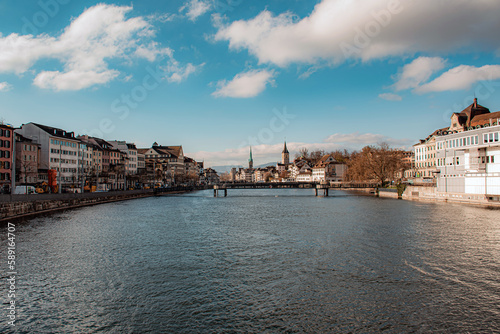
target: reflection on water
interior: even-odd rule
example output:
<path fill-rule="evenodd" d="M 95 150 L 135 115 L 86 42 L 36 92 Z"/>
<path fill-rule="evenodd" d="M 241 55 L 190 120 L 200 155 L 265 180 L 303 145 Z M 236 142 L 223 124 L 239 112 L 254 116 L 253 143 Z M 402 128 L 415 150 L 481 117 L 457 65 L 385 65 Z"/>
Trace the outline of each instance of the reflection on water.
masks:
<path fill-rule="evenodd" d="M 141 199 L 80 209 L 18 223 L 19 318 L 17 329 L 26 333 L 112 332 L 116 333 L 283 332 L 297 333 L 342 332 L 417 332 L 498 332 L 500 315 L 500 211 L 448 204 L 431 204 L 353 196 L 344 192 L 333 192 L 329 198 L 315 198 L 312 190 L 266 190 L 229 190 L 228 198 L 213 198 L 211 191 L 168 197 Z M 1 333 L 9 331 L 5 321 L 0 326 Z"/>

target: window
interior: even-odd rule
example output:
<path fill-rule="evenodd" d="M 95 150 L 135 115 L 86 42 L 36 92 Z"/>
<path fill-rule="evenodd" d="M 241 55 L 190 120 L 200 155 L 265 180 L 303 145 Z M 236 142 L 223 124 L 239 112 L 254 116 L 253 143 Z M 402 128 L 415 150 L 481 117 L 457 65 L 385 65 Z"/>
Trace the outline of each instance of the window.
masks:
<path fill-rule="evenodd" d="M 479 143 L 478 138 L 480 136 L 476 135 L 475 138 L 475 144 L 477 145 Z"/>
<path fill-rule="evenodd" d="M 470 137 L 467 137 L 467 144 L 465 145 L 470 145 Z"/>
<path fill-rule="evenodd" d="M 483 134 L 483 143 L 488 143 L 488 134 Z"/>
<path fill-rule="evenodd" d="M 494 135 L 494 141 L 497 142 L 499 141 L 499 134 L 497 131 Z"/>
<path fill-rule="evenodd" d="M 489 136 L 489 142 L 493 142 L 493 138 L 494 134 L 492 133 L 490 133 Z"/>

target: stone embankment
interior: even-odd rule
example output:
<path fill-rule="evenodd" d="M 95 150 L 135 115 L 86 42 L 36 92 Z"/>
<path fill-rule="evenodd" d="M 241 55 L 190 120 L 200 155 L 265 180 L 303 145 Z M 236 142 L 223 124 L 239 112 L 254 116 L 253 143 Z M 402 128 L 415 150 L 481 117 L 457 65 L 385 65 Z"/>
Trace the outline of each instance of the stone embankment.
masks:
<path fill-rule="evenodd" d="M 152 190 L 134 190 L 127 191 L 95 193 L 73 194 L 41 194 L 19 195 L 0 195 L 0 221 L 21 218 L 68 209 L 99 204 L 133 199 L 147 197 L 155 195 Z"/>
<path fill-rule="evenodd" d="M 480 206 L 500 208 L 500 195 L 471 194 L 457 193 L 446 192 L 448 193 L 437 192 L 437 187 L 413 186 L 408 186 L 404 192 L 402 198 L 406 200 L 411 200 L 433 202 L 445 202 L 463 204 L 479 205 Z"/>

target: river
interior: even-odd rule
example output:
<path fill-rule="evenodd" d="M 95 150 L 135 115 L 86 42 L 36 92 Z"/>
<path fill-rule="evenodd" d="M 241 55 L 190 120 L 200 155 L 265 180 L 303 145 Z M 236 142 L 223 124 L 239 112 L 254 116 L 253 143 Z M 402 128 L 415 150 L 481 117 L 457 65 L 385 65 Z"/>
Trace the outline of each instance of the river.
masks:
<path fill-rule="evenodd" d="M 500 333 L 500 211 L 462 205 L 425 203 L 360 196 L 340 191 L 330 191 L 330 197 L 315 197 L 311 189 L 250 189 L 246 190 L 228 190 L 228 198 L 213 198 L 213 191 L 203 191 L 180 195 L 132 200 L 76 209 L 16 223 L 17 289 L 17 317 L 15 331 L 8 325 L 5 315 L 0 325 L 1 333 L 244 333 Z M 2 237 L 2 273 L 5 269 L 7 243 Z"/>

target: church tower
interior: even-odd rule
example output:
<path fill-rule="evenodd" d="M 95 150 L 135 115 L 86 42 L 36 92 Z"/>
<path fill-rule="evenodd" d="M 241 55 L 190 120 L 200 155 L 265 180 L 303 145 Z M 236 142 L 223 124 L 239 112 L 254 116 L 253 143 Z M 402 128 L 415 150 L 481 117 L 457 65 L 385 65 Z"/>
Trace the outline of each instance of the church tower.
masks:
<path fill-rule="evenodd" d="M 282 152 L 282 164 L 287 165 L 289 164 L 289 151 L 287 150 L 286 141 L 284 143 L 284 148 Z"/>
<path fill-rule="evenodd" d="M 250 145 L 250 156 L 248 161 L 248 165 L 249 167 L 247 168 L 252 169 L 253 167 L 253 163 L 252 150 Z"/>

